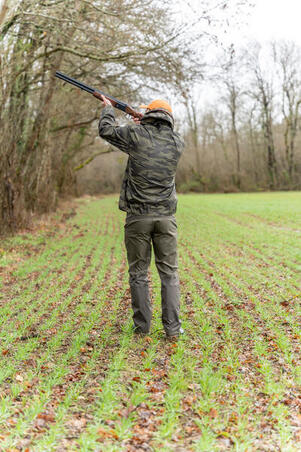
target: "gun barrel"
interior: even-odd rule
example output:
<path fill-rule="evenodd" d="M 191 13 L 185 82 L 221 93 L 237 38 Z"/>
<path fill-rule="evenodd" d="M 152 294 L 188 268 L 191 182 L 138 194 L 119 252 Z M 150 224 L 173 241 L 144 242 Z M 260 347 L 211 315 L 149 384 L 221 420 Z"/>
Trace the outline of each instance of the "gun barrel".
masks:
<path fill-rule="evenodd" d="M 58 71 L 56 71 L 55 76 L 63 80 L 64 81 L 69 83 L 75 86 L 92 94 L 95 92 L 95 89 L 85 84 L 62 73 Z"/>
<path fill-rule="evenodd" d="M 107 98 L 111 101 L 114 107 L 131 115 L 138 118 L 142 116 L 140 113 L 134 111 L 130 106 L 123 102 L 109 95 L 108 95 L 101 91 L 93 88 L 63 73 L 59 71 L 56 71 L 55 76 L 60 79 L 77 87 L 91 94 L 97 93 L 101 94 Z"/>
<path fill-rule="evenodd" d="M 125 103 L 120 101 L 109 95 L 108 95 L 101 91 L 97 89 L 95 89 L 89 86 L 58 71 L 56 71 L 55 76 L 61 79 L 66 82 L 71 84 L 75 86 L 92 94 L 95 92 L 97 92 L 103 95 L 115 103 L 116 103 L 115 107 L 123 111 L 124 111 L 127 106 Z"/>

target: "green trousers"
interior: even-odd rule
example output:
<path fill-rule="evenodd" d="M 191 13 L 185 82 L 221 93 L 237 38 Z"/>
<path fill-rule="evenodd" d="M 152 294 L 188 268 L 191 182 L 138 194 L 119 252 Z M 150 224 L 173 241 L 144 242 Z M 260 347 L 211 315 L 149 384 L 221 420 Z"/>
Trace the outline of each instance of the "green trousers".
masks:
<path fill-rule="evenodd" d="M 156 217 L 148 215 L 138 215 L 136 216 L 127 216 L 125 227 L 125 242 L 127 253 L 129 268 L 129 279 L 132 302 L 134 324 L 138 331 L 148 333 L 150 329 L 152 314 L 152 310 L 149 293 L 148 280 L 148 270 L 151 260 L 151 252 L 153 247 L 156 265 L 161 281 L 162 324 L 167 335 L 178 335 L 181 327 L 181 322 L 179 318 L 180 302 L 180 290 L 178 273 L 177 252 L 177 226 L 175 216 L 160 216 Z"/>

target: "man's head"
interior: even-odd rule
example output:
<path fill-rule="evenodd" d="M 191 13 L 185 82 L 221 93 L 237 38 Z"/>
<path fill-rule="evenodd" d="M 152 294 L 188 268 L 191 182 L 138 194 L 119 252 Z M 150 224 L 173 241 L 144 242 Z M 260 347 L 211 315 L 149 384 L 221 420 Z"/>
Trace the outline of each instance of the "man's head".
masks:
<path fill-rule="evenodd" d="M 145 108 L 146 110 L 146 112 L 153 110 L 161 110 L 165 111 L 170 115 L 172 115 L 172 108 L 166 101 L 158 99 L 153 101 L 150 104 L 146 105 L 141 105 L 140 108 Z"/>

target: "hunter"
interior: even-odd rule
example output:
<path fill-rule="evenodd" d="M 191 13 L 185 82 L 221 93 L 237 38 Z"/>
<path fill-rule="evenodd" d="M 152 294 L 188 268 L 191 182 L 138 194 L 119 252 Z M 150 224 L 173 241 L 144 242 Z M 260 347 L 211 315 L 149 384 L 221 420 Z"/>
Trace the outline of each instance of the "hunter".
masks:
<path fill-rule="evenodd" d="M 162 323 L 168 340 L 175 341 L 183 332 L 179 316 L 180 310 L 180 291 L 177 256 L 177 225 L 175 217 L 177 202 L 175 186 L 175 176 L 177 165 L 183 149 L 183 142 L 179 136 L 174 130 L 174 121 L 171 106 L 164 100 L 155 100 L 148 105 L 140 106 L 147 110 L 140 120 L 134 119 L 136 124 L 121 126 L 117 125 L 112 104 L 105 96 L 100 96 L 104 105 L 99 122 L 99 136 L 122 151 L 128 154 L 128 160 L 122 185 L 119 202 L 119 209 L 126 212 L 125 233 L 125 243 L 129 268 L 129 280 L 132 302 L 134 329 L 135 333 L 148 334 L 150 330 L 152 314 L 148 283 L 148 270 L 151 259 L 151 251 L 153 246 L 156 265 L 161 281 Z"/>

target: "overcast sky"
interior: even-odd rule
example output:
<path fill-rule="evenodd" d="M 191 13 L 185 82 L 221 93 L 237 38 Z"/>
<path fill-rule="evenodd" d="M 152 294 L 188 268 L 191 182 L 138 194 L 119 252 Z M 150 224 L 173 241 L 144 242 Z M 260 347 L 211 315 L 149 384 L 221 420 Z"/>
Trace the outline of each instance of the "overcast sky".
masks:
<path fill-rule="evenodd" d="M 262 41 L 273 39 L 287 39 L 297 41 L 301 46 L 301 27 L 300 23 L 301 11 L 301 0 L 255 0 L 255 8 L 251 10 L 251 14 L 247 21 L 250 22 L 239 31 L 233 34 L 233 36 L 236 40 L 244 34 Z"/>
<path fill-rule="evenodd" d="M 252 9 L 245 6 L 240 8 L 236 21 L 240 25 L 233 26 L 233 20 L 225 35 L 223 27 L 219 26 L 215 31 L 220 38 L 228 43 L 241 44 L 243 40 L 256 39 L 262 42 L 273 39 L 285 39 L 297 41 L 301 46 L 301 27 L 300 23 L 301 17 L 301 0 L 251 0 L 255 6 Z M 209 6 L 218 3 L 218 0 L 176 0 L 174 4 L 183 20 L 192 19 L 204 9 L 204 2 L 207 1 Z M 240 4 L 239 0 L 227 0 L 228 7 L 225 11 L 226 15 L 230 16 L 237 12 L 237 8 L 235 5 Z M 212 16 L 217 16 L 215 11 Z M 204 22 L 201 26 L 205 26 Z"/>
<path fill-rule="evenodd" d="M 251 40 L 256 40 L 262 43 L 272 40 L 277 40 L 282 39 L 296 41 L 301 47 L 301 0 L 251 0 L 254 5 L 252 8 L 243 7 L 237 12 L 236 5 L 241 2 L 238 0 L 227 0 L 228 7 L 225 11 L 224 19 L 228 17 L 232 17 L 229 22 L 229 26 L 225 28 L 225 21 L 216 22 L 216 27 L 207 28 L 206 20 L 201 22 L 196 27 L 201 27 L 205 30 L 214 33 L 218 36 L 220 44 L 224 44 L 226 48 L 232 43 L 237 47 L 246 44 Z M 215 5 L 220 2 L 216 0 L 176 0 L 174 4 L 179 8 L 178 11 L 183 22 L 193 19 L 203 11 L 202 5 L 206 1 L 210 4 Z M 197 105 L 202 106 L 215 103 L 220 94 L 211 83 L 206 83 L 206 79 L 199 84 L 201 85 L 195 87 L 194 95 Z M 209 64 L 211 59 L 217 57 L 212 46 L 208 46 L 204 56 Z M 176 111 L 181 112 L 183 107 L 172 97 L 169 99 L 174 106 Z M 216 11 L 211 13 L 213 17 L 219 17 Z M 234 19 L 232 15 L 238 13 Z"/>

